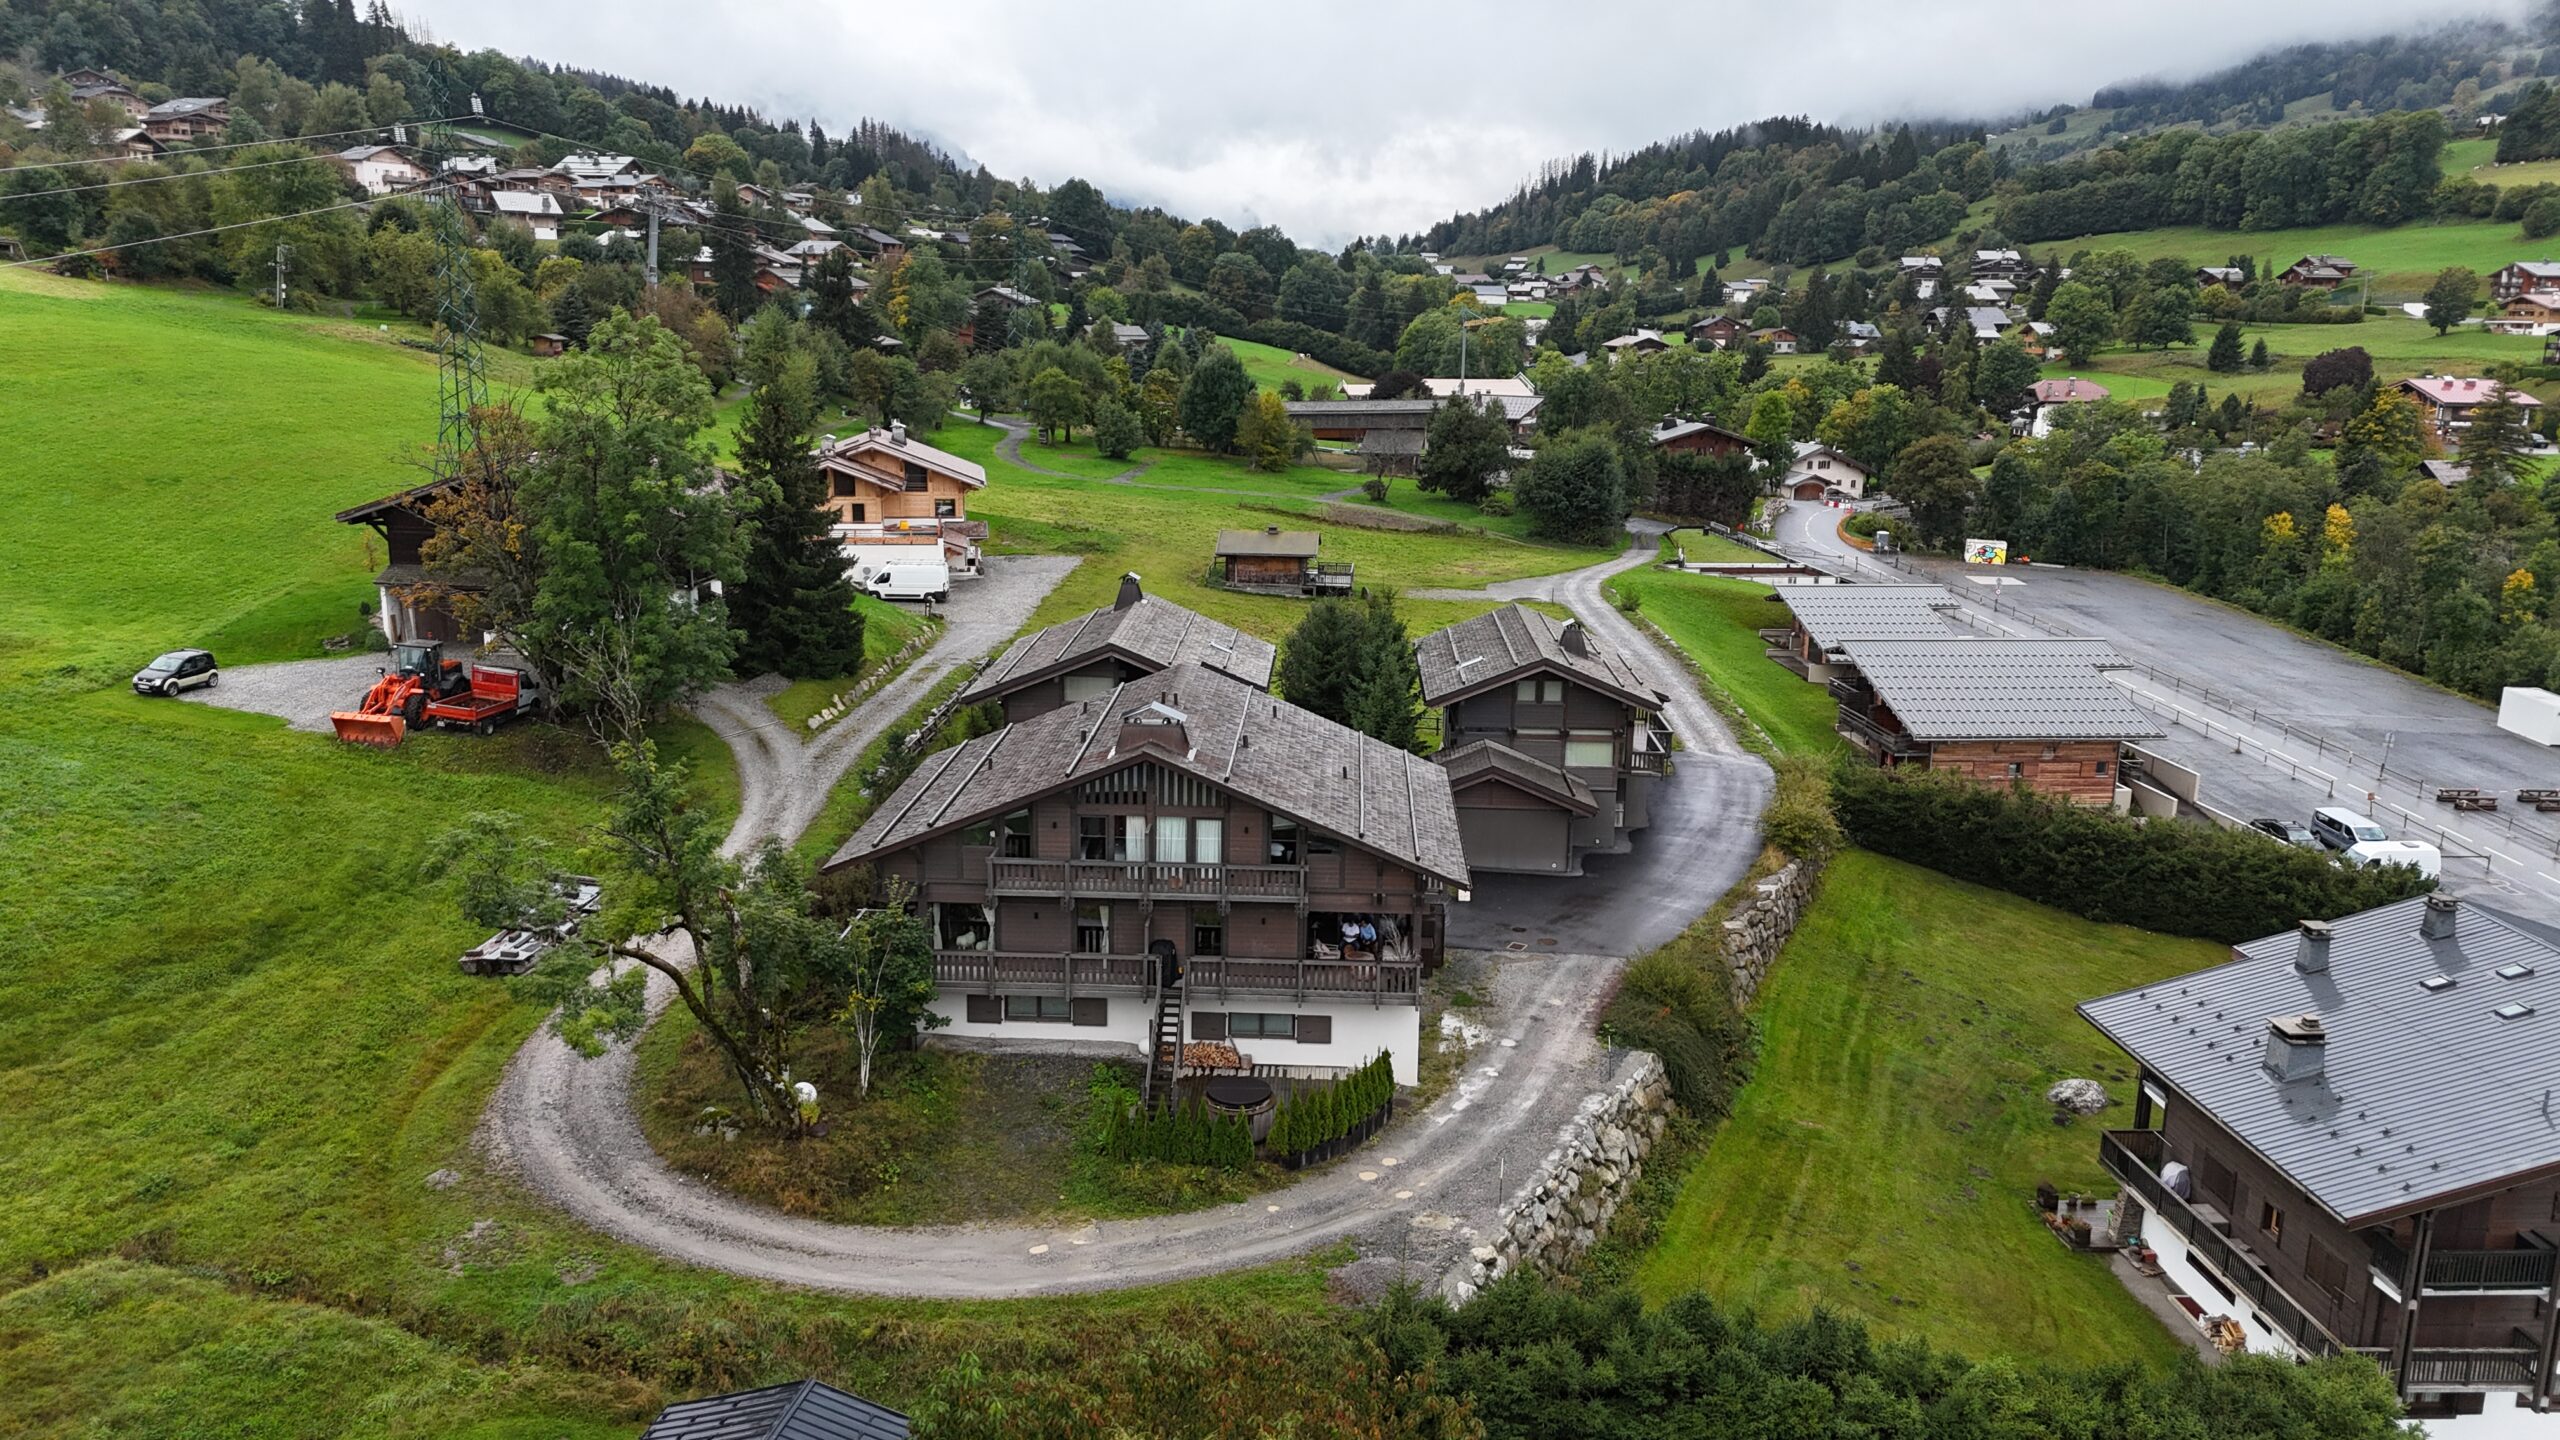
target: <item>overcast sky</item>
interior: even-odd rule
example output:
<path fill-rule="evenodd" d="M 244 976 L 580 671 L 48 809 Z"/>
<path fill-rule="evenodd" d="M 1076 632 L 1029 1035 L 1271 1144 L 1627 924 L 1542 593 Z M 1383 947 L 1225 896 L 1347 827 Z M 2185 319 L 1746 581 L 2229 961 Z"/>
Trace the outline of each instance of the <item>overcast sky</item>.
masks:
<path fill-rule="evenodd" d="M 1851 124 L 1910 115 L 1985 114 L 2088 98 L 2101 84 L 2149 76 L 2185 77 L 2234 63 L 2270 45 L 2404 28 L 2411 16 L 2522 15 L 2525 0 L 2455 0 L 2416 9 L 2393 0 L 2333 0 L 2316 7 L 2234 5 L 2225 0 L 2153 0 L 2138 6 L 1995 6 L 1975 0 L 1731 0 L 1710 4 L 1412 4 L 1307 0 L 1277 6 L 1186 3 L 843 4 L 814 0 L 623 0 L 607 9 L 516 0 L 411 0 L 400 8 L 445 41 L 604 71 L 823 124 L 832 135 L 865 115 L 941 142 L 1014 179 L 1088 178 L 1118 203 L 1157 203 L 1186 216 L 1214 215 L 1238 227 L 1276 222 L 1301 242 L 1335 247 L 1355 233 L 1402 233 L 1501 199 L 1544 161 L 1586 150 L 1627 150 L 1676 134 L 1790 112 Z"/>

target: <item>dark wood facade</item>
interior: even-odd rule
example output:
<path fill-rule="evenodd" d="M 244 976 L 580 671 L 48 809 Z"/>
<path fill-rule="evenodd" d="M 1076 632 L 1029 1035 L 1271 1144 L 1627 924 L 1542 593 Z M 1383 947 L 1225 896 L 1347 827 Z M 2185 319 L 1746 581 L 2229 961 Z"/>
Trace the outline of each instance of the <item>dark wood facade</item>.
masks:
<path fill-rule="evenodd" d="M 1442 709 L 1442 747 L 1450 751 L 1479 740 L 1490 740 L 1572 775 L 1590 787 L 1596 813 L 1569 816 L 1568 840 L 1578 849 L 1611 848 L 1623 842 L 1628 832 L 1648 826 L 1650 787 L 1664 772 L 1668 750 L 1649 713 L 1581 682 L 1569 672 L 1545 668 L 1447 703 Z M 1458 798 L 1462 824 L 1468 823 L 1468 810 L 1485 805 L 1516 810 L 1515 791 L 1501 785 L 1473 786 Z"/>
<path fill-rule="evenodd" d="M 1885 767 L 1910 766 L 1953 773 L 1987 786 L 2000 787 L 2021 783 L 2038 792 L 2092 807 L 2113 804 L 2124 741 L 2119 738 L 2082 738 L 1927 741 L 1912 736 L 1882 698 L 1853 673 L 1829 682 L 1837 707 L 1837 731 L 1877 763 Z M 1798 631 L 1798 645 L 1811 646 Z"/>

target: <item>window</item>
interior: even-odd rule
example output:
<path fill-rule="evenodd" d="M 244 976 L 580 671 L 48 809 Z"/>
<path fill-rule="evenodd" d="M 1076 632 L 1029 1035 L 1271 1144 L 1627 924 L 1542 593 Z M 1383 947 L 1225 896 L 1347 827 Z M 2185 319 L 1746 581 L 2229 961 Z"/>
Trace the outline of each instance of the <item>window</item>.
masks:
<path fill-rule="evenodd" d="M 2006 766 L 2007 777 L 2014 780 L 2023 777 L 2023 765 L 2019 762 L 2009 762 Z"/>
<path fill-rule="evenodd" d="M 992 948 L 993 916 L 990 908 L 977 904 L 944 902 L 934 905 L 935 945 L 940 950 L 988 950 Z"/>
<path fill-rule="evenodd" d="M 987 820 L 964 826 L 959 833 L 960 843 L 964 849 L 973 848 L 992 848 L 995 843 L 995 821 Z"/>
<path fill-rule="evenodd" d="M 1616 764 L 1616 749 L 1613 737 L 1606 731 L 1572 731 L 1565 744 L 1564 762 L 1567 767 L 1583 767 L 1606 768 Z"/>
<path fill-rule="evenodd" d="M 838 473 L 831 476 L 831 494 L 833 498 L 847 499 L 859 494 L 859 481 L 853 476 Z"/>
<path fill-rule="evenodd" d="M 2104 760 L 2098 760 L 2094 766 L 2094 774 L 2102 777 L 2108 775 L 2111 769 L 2111 762 Z"/>
<path fill-rule="evenodd" d="M 1155 820 L 1153 857 L 1156 861 L 1171 863 L 1223 864 L 1223 820 L 1217 818 L 1170 816 Z"/>
<path fill-rule="evenodd" d="M 933 503 L 933 512 L 936 518 L 956 518 L 956 501 L 951 499 L 935 499 Z"/>
<path fill-rule="evenodd" d="M 1065 1023 L 1072 1019 L 1071 1002 L 1066 997 L 1050 996 L 1015 996 L 1004 996 L 1004 1018 L 1008 1021 L 1023 1021 Z"/>
<path fill-rule="evenodd" d="M 1296 1032 L 1296 1017 L 1286 1014 L 1234 1012 L 1228 1016 L 1230 1037 L 1236 1039 L 1294 1039 Z"/>
<path fill-rule="evenodd" d="M 1088 815 L 1077 816 L 1078 834 L 1077 858 L 1089 861 L 1131 861 L 1146 859 L 1146 818 L 1141 815 Z"/>
<path fill-rule="evenodd" d="M 850 523 L 857 524 L 867 523 L 867 505 L 863 503 L 855 503 L 850 508 Z"/>
<path fill-rule="evenodd" d="M 1299 862 L 1301 835 L 1296 821 L 1275 815 L 1271 817 L 1268 840 L 1268 851 L 1270 863 L 1281 865 L 1293 865 Z"/>
<path fill-rule="evenodd" d="M 1096 861 L 1110 859 L 1110 827 L 1113 817 L 1093 815 L 1077 816 L 1078 837 L 1077 856 L 1080 860 Z"/>
<path fill-rule="evenodd" d="M 1004 816 L 999 823 L 999 853 L 1005 858 L 1031 858 L 1034 852 L 1034 847 L 1031 811 L 1024 809 Z"/>
<path fill-rule="evenodd" d="M 1077 953 L 1092 954 L 1108 954 L 1110 933 L 1109 916 L 1110 908 L 1107 904 L 1086 902 L 1076 905 L 1074 944 Z"/>
<path fill-rule="evenodd" d="M 2346 1260 L 2335 1251 L 2315 1238 L 2310 1242 L 2306 1268 L 2311 1281 L 2342 1299 L 2347 1289 L 2349 1272 Z"/>
<path fill-rule="evenodd" d="M 1200 817 L 1192 819 L 1192 858 L 1197 864 L 1223 864 L 1223 818 Z"/>
<path fill-rule="evenodd" d="M 1515 682 L 1515 701 L 1519 703 L 1536 703 L 1553 704 L 1562 703 L 1564 696 L 1564 681 L 1556 678 L 1527 678 Z"/>
<path fill-rule="evenodd" d="M 2260 1229 L 2276 1240 L 2281 1241 L 2284 1223 L 2284 1215 L 2282 1210 L 2271 1202 L 2262 1202 L 2258 1223 Z"/>
<path fill-rule="evenodd" d="M 1072 705 L 1111 694 L 1117 687 L 1118 682 L 1106 674 L 1070 674 L 1063 680 L 1065 702 Z"/>
<path fill-rule="evenodd" d="M 923 492 L 928 488 L 928 475 L 924 466 L 911 460 L 903 462 L 903 491 L 908 493 Z"/>
<path fill-rule="evenodd" d="M 1224 926 L 1222 921 L 1214 918 L 1194 922 L 1192 932 L 1192 953 L 1196 955 L 1211 956 L 1223 955 Z"/>
<path fill-rule="evenodd" d="M 1189 842 L 1191 833 L 1189 822 L 1181 817 L 1166 817 L 1158 820 L 1155 826 L 1153 859 L 1159 862 L 1177 864 L 1186 863 L 1191 859 Z"/>

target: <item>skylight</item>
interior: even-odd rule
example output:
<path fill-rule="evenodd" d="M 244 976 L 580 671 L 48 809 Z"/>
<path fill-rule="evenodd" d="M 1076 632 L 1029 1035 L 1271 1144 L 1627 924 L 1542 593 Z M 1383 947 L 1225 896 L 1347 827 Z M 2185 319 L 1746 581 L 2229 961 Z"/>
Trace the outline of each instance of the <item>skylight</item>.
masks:
<path fill-rule="evenodd" d="M 2534 966 L 2528 963 L 2516 962 L 2499 967 L 2495 973 L 2501 978 L 2513 980 L 2531 977 L 2536 973 Z"/>
<path fill-rule="evenodd" d="M 2528 1017 L 2534 1013 L 2534 1006 L 2520 1002 L 2511 1002 L 2496 1006 L 2493 1012 L 2499 1019 L 2514 1020 Z"/>
<path fill-rule="evenodd" d="M 2440 973 L 2423 979 L 2419 982 L 2424 989 L 2433 992 L 2440 992 L 2453 988 L 2456 983 L 2454 977 Z"/>

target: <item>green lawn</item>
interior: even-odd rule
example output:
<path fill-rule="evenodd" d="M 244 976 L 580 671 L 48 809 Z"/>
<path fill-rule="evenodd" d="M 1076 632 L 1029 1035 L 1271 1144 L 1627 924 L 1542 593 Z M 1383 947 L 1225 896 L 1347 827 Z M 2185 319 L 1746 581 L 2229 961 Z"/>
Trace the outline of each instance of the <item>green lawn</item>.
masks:
<path fill-rule="evenodd" d="M 1825 687 L 1808 682 L 1766 657 L 1758 629 L 1790 625 L 1792 616 L 1767 585 L 1736 579 L 1648 569 L 1628 573 L 1611 582 L 1611 589 L 1638 599 L 1642 616 L 1666 634 L 1787 753 L 1831 753 L 1842 747 L 1835 730 L 1836 706 Z"/>
<path fill-rule="evenodd" d="M 1753 1077 L 1682 1189 L 1638 1275 L 1650 1301 L 1701 1288 L 1725 1305 L 1783 1317 L 1822 1303 L 1885 1331 L 1976 1354 L 2003 1353 L 2056 1362 L 2137 1359 L 2164 1364 L 2184 1348 L 2123 1289 L 2100 1259 L 2068 1253 L 2044 1228 L 2033 1203 L 2037 1181 L 2090 1192 L 2112 1189 L 2097 1161 L 2097 1130 L 2129 1122 L 2131 1066 L 2072 1012 L 2076 1000 L 2207 965 L 2223 957 L 2219 947 L 2088 922 L 1855 850 L 1840 856 L 1763 989 L 1754 1012 L 1762 1042 Z M 2073 1075 L 2100 1079 L 2118 1102 L 2106 1113 L 2057 1127 L 2044 1089 Z"/>
<path fill-rule="evenodd" d="M 2168 227 L 2132 232 L 2105 233 L 2032 245 L 2035 254 L 2066 257 L 2078 251 L 2126 250 L 2143 260 L 2178 256 L 2198 265 L 2219 264 L 2228 256 L 2246 253 L 2281 269 L 2306 253 L 2335 253 L 2357 263 L 2360 275 L 2371 276 L 2371 296 L 2378 304 L 2417 299 L 2438 270 L 2463 265 L 2485 277 L 2514 259 L 2537 257 L 2548 244 L 2524 239 L 2514 222 L 2466 221 L 2379 229 L 2366 226 L 2328 226 L 2258 231 L 2223 231 L 2192 227 Z"/>
<path fill-rule="evenodd" d="M 786 689 L 766 698 L 766 707 L 796 735 L 805 735 L 807 721 L 828 705 L 835 696 L 859 685 L 869 674 L 929 624 L 918 610 L 857 594 L 854 607 L 864 616 L 864 658 L 853 675 L 793 680 Z"/>
<path fill-rule="evenodd" d="M 1237 354 L 1251 378 L 1261 387 L 1276 389 L 1285 381 L 1294 380 L 1310 391 L 1315 385 L 1329 383 L 1337 387 L 1346 381 L 1368 379 L 1275 346 L 1222 336 L 1218 340 Z"/>
<path fill-rule="evenodd" d="M 2289 324 L 2243 324 L 2244 345 L 2265 338 L 2273 363 L 2268 371 L 2218 375 L 2205 368 L 2205 358 L 2215 326 L 2197 321 L 2195 345 L 2164 350 L 2111 348 L 2082 368 L 2055 362 L 2041 368 L 2047 379 L 2076 374 L 2096 379 L 2116 398 L 2154 407 L 2179 381 L 2201 384 L 2215 397 L 2231 391 L 2262 405 L 2280 405 L 2299 392 L 2303 364 L 2324 350 L 2360 346 L 2373 357 L 2376 375 L 2386 383 L 2413 375 L 2443 372 L 2477 374 L 2497 362 L 2538 363 L 2542 352 L 2542 338 L 2491 334 L 2477 327 L 2460 327 L 2440 336 L 2423 321 L 2393 312 L 2347 325 Z"/>

